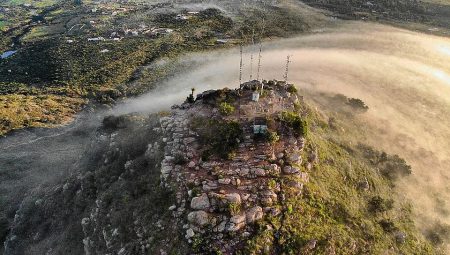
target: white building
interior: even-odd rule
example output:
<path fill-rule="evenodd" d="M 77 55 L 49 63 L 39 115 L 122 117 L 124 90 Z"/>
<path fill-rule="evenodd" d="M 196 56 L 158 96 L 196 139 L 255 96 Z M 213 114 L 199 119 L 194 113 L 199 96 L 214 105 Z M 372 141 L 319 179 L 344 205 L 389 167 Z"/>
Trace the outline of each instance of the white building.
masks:
<path fill-rule="evenodd" d="M 96 37 L 92 38 L 88 38 L 88 41 L 105 41 L 105 38 L 101 37 Z"/>
<path fill-rule="evenodd" d="M 252 93 L 252 101 L 258 102 L 259 101 L 259 97 L 260 95 L 258 91 L 256 91 Z"/>

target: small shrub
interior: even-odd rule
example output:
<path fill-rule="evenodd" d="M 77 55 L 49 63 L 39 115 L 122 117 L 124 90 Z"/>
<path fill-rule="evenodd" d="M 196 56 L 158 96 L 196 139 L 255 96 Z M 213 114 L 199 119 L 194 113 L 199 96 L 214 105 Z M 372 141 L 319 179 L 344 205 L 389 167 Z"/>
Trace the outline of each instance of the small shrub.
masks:
<path fill-rule="evenodd" d="M 271 190 L 272 189 L 276 188 L 277 182 L 273 179 L 272 179 L 268 182 L 268 186 Z"/>
<path fill-rule="evenodd" d="M 226 159 L 231 160 L 236 157 L 236 152 L 234 151 L 230 151 L 228 154 L 227 152 Z"/>
<path fill-rule="evenodd" d="M 298 136 L 307 136 L 308 130 L 308 124 L 306 120 L 302 120 L 298 113 L 289 111 L 283 111 L 281 115 L 281 120 L 293 129 L 295 135 Z"/>
<path fill-rule="evenodd" d="M 267 142 L 268 142 L 272 144 L 276 143 L 280 138 L 278 134 L 277 133 L 277 132 L 268 131 L 265 135 L 266 135 L 266 138 Z"/>
<path fill-rule="evenodd" d="M 126 127 L 128 123 L 128 119 L 124 116 L 115 116 L 111 115 L 105 117 L 102 122 L 103 128 L 107 129 L 108 130 L 115 130 L 120 128 L 124 128 Z"/>
<path fill-rule="evenodd" d="M 195 197 L 201 194 L 202 192 L 202 190 L 198 187 L 194 187 L 192 190 L 192 197 Z"/>
<path fill-rule="evenodd" d="M 195 99 L 193 95 L 192 94 L 188 94 L 190 95 L 186 98 L 186 102 L 190 103 L 194 103 L 195 101 Z"/>
<path fill-rule="evenodd" d="M 211 150 L 207 149 L 208 150 L 204 150 L 201 155 L 202 162 L 203 161 L 208 161 L 212 155 L 212 154 Z"/>
<path fill-rule="evenodd" d="M 379 169 L 381 174 L 386 178 L 390 180 L 396 180 L 397 178 L 412 174 L 411 166 L 407 164 L 405 160 L 397 155 L 389 155 L 385 152 L 381 152 L 376 150 L 370 146 L 362 144 L 358 144 L 358 148 L 363 154 L 363 155 L 368 161 Z"/>
<path fill-rule="evenodd" d="M 185 156 L 181 154 L 176 154 L 174 157 L 174 164 L 179 165 L 183 165 L 187 163 L 187 160 Z"/>
<path fill-rule="evenodd" d="M 348 100 L 348 105 L 355 109 L 355 110 L 366 111 L 370 108 L 360 99 L 356 98 L 351 98 L 349 99 Z"/>
<path fill-rule="evenodd" d="M 230 104 L 226 102 L 222 102 L 219 106 L 219 112 L 223 115 L 229 115 L 233 113 L 235 111 L 235 107 Z"/>
<path fill-rule="evenodd" d="M 293 85 L 290 85 L 286 90 L 291 93 L 296 93 L 297 92 L 297 88 Z"/>
<path fill-rule="evenodd" d="M 204 240 L 199 236 L 194 236 L 192 240 L 192 249 L 197 253 L 203 251 Z"/>
<path fill-rule="evenodd" d="M 379 223 L 381 227 L 382 227 L 385 232 L 390 233 L 391 233 L 398 229 L 397 228 L 394 223 L 394 222 L 388 219 L 384 219 L 379 222 Z"/>
<path fill-rule="evenodd" d="M 450 241 L 450 225 L 445 225 L 441 223 L 435 223 L 426 231 L 425 235 L 428 240 L 434 245 L 441 245 L 446 242 Z"/>
<path fill-rule="evenodd" d="M 186 102 L 191 103 L 191 104 L 195 102 L 194 94 L 195 92 L 195 88 L 191 88 L 191 94 L 187 97 Z"/>
<path fill-rule="evenodd" d="M 292 204 L 288 204 L 287 207 L 287 212 L 288 214 L 292 214 L 293 212 L 293 208 Z"/>
<path fill-rule="evenodd" d="M 387 178 L 391 180 L 395 180 L 399 177 L 409 175 L 412 173 L 410 164 L 409 166 L 404 159 L 399 157 L 398 155 L 388 156 L 382 154 L 381 157 L 382 161 L 380 161 L 380 165 L 382 166 L 380 172 Z"/>
<path fill-rule="evenodd" d="M 233 153 L 238 147 L 243 135 L 243 131 L 239 123 L 235 121 L 209 120 L 210 121 L 205 120 L 200 122 L 192 127 L 199 133 L 199 139 L 202 144 L 206 146 L 206 150 L 202 153 L 202 157 L 206 160 L 213 155 L 217 155 L 225 159 L 235 156 Z"/>
<path fill-rule="evenodd" d="M 228 208 L 230 212 L 231 215 L 236 215 L 240 212 L 241 208 L 240 204 L 236 203 L 230 203 L 228 206 Z"/>
<path fill-rule="evenodd" d="M 369 211 L 373 213 L 378 213 L 387 211 L 393 208 L 393 200 L 389 199 L 383 199 L 382 197 L 378 196 L 374 196 L 369 202 Z"/>

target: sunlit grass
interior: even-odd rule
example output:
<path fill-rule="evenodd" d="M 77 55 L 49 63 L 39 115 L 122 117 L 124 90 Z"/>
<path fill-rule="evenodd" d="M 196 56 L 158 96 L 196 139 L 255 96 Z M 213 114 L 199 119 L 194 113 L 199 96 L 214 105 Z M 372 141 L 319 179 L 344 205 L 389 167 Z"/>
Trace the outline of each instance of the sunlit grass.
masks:
<path fill-rule="evenodd" d="M 80 98 L 74 98 L 56 95 L 41 95 L 37 96 L 33 95 L 9 94 L 9 95 L 0 95 L 0 124 L 0 136 L 1 136 L 12 130 L 27 127 L 50 127 L 69 122 L 73 116 L 80 108 L 84 104 L 84 100 Z"/>
<path fill-rule="evenodd" d="M 29 4 L 35 7 L 43 7 L 50 6 L 58 2 L 57 0 L 44 0 L 40 1 L 28 0 L 6 0 L 1 2 L 3 3 L 1 4 L 12 6 L 22 5 L 25 4 Z"/>

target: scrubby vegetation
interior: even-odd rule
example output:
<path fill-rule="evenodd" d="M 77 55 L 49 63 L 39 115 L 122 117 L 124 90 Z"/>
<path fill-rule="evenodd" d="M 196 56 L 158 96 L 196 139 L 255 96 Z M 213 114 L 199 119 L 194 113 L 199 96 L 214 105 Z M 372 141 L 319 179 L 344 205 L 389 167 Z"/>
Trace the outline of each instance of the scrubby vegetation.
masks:
<path fill-rule="evenodd" d="M 442 223 L 436 222 L 427 230 L 426 235 L 426 236 L 433 244 L 438 246 L 441 245 L 445 242 L 446 242 L 450 241 L 450 225 L 447 225 Z"/>
<path fill-rule="evenodd" d="M 308 29 L 301 17 L 287 7 L 270 7 L 265 5 L 262 9 L 236 11 L 232 14 L 214 8 L 204 9 L 186 19 L 180 19 L 178 15 L 188 15 L 187 11 L 175 8 L 173 12 L 166 12 L 174 4 L 165 3 L 153 4 L 130 1 L 119 6 L 113 3 L 93 4 L 89 1 L 77 5 L 72 1 L 57 2 L 51 0 L 37 3 L 31 2 L 31 6 L 7 3 L 8 7 L 14 6 L 17 16 L 7 17 L 8 29 L 0 37 L 0 53 L 9 49 L 13 42 L 17 53 L 6 59 L 0 60 L 0 80 L 7 89 L 6 94 L 30 91 L 39 95 L 49 88 L 54 88 L 50 94 L 86 99 L 112 105 L 118 98 L 138 95 L 148 90 L 154 83 L 167 75 L 173 66 L 160 66 L 150 69 L 140 70 L 141 67 L 164 57 L 171 59 L 184 52 L 203 50 L 216 47 L 226 47 L 241 43 L 251 43 L 251 34 L 257 40 L 272 36 L 288 36 Z M 168 28 L 174 30 L 167 34 L 153 35 L 145 31 L 153 27 Z M 32 122 L 11 127 L 3 127 L 4 133 L 14 129 L 36 125 Z M 142 25 L 147 25 L 146 29 L 139 30 L 139 34 L 131 36 L 130 32 L 125 32 L 127 26 L 134 31 Z M 120 33 L 121 40 L 112 40 L 112 33 Z M 87 41 L 92 37 L 103 37 L 105 40 Z M 36 8 L 35 16 L 28 16 L 29 10 Z M 19 17 L 24 17 L 20 22 L 9 22 Z M 0 15 L 0 25 L 5 23 Z M 119 10 L 115 15 L 113 10 Z"/>
<path fill-rule="evenodd" d="M 229 158 L 233 157 L 235 151 L 238 147 L 240 140 L 242 140 L 243 132 L 239 122 L 233 121 L 215 120 L 203 119 L 195 119 L 191 124 L 194 130 L 199 133 L 200 137 L 199 136 L 200 141 L 206 148 L 203 153 L 203 157 L 206 161 L 211 155 L 216 155 L 222 158 Z"/>
<path fill-rule="evenodd" d="M 278 134 L 276 133 L 278 132 L 273 131 L 269 131 L 265 133 L 265 137 L 268 142 L 272 144 L 276 143 L 280 138 Z"/>
<path fill-rule="evenodd" d="M 348 99 L 348 104 L 352 107 L 358 110 L 366 111 L 368 110 L 368 106 L 360 99 L 355 98 L 352 98 Z"/>
<path fill-rule="evenodd" d="M 190 103 L 194 103 L 195 101 L 194 94 L 195 88 L 193 88 L 192 87 L 191 92 L 187 98 L 186 97 L 186 102 Z"/>
<path fill-rule="evenodd" d="M 62 123 L 66 123 L 72 120 L 73 114 L 80 110 L 85 101 L 82 98 L 62 96 L 50 94 L 29 95 L 19 94 L 9 94 L 5 95 L 0 95 L 0 136 L 1 136 L 12 130 L 24 127 L 51 127 Z"/>
<path fill-rule="evenodd" d="M 259 9 L 248 9 L 244 14 L 242 25 L 239 29 L 239 33 L 243 34 L 247 40 L 251 41 L 251 36 L 254 32 L 256 38 L 260 38 L 277 36 L 282 37 L 300 32 L 306 31 L 310 28 L 304 18 L 294 10 L 287 8 L 268 6 L 266 11 Z"/>
<path fill-rule="evenodd" d="M 365 103 L 365 102 L 360 99 L 356 98 L 348 98 L 347 96 L 340 94 L 336 95 L 330 99 L 336 106 L 345 111 L 350 112 L 362 113 L 366 112 L 369 108 Z"/>
<path fill-rule="evenodd" d="M 371 147 L 360 143 L 357 147 L 358 149 L 363 155 L 372 165 L 378 169 L 383 176 L 390 180 L 394 180 L 401 177 L 411 174 L 412 170 L 411 171 L 411 166 L 407 164 L 405 160 L 397 155 L 389 155 L 385 152 L 378 151 Z"/>
<path fill-rule="evenodd" d="M 308 123 L 306 119 L 302 119 L 297 112 L 285 111 L 281 113 L 281 121 L 291 128 L 295 135 L 300 136 L 306 136 L 308 133 Z"/>
<path fill-rule="evenodd" d="M 249 239 L 240 244 L 238 254 L 437 254 L 432 245 L 420 235 L 412 220 L 413 207 L 407 202 L 395 200 L 393 187 L 394 179 L 380 171 L 383 167 L 411 169 L 402 158 L 375 150 L 367 145 L 347 143 L 343 140 L 336 139 L 336 131 L 327 124 L 324 116 L 304 103 L 298 103 L 294 110 L 283 112 L 280 117 L 267 123 L 270 131 L 263 135 L 264 141 L 255 140 L 248 145 L 249 152 L 252 146 L 257 145 L 268 151 L 283 142 L 285 147 L 279 148 L 283 155 L 266 161 L 275 162 L 282 172 L 270 173 L 273 169 L 264 164 L 260 169 L 271 175 L 248 178 L 258 182 L 248 192 L 273 191 L 277 199 L 270 202 L 271 212 L 264 212 L 263 217 L 241 232 L 250 231 Z M 70 236 L 63 235 L 59 242 L 66 244 L 56 251 L 70 255 L 67 249 L 74 247 L 72 254 L 81 252 L 80 240 L 87 236 L 96 243 L 92 246 L 101 251 L 119 250 L 123 243 L 128 243 L 127 250 L 137 250 L 141 247 L 135 239 L 147 243 L 146 250 L 153 255 L 162 245 L 166 251 L 189 253 L 183 236 L 186 230 L 171 221 L 171 215 L 178 212 L 167 208 L 177 205 L 174 194 L 163 188 L 177 185 L 168 182 L 160 186 L 160 163 L 164 156 L 163 138 L 154 127 L 164 127 L 171 123 L 180 123 L 185 121 L 173 120 L 160 123 L 154 115 L 149 119 L 132 115 L 124 117 L 106 117 L 92 146 L 92 154 L 85 155 L 87 161 L 77 166 L 80 170 L 61 187 L 48 189 L 45 196 L 34 195 L 25 201 L 19 213 L 19 220 L 12 232 L 20 241 L 51 247 L 50 237 L 69 231 Z M 191 143 L 193 148 L 199 148 L 203 160 L 223 158 L 232 159 L 243 139 L 243 129 L 240 123 L 214 113 L 215 118 L 189 116 L 191 131 L 195 132 L 195 143 Z M 195 161 L 173 149 L 173 158 L 168 157 L 173 166 L 189 176 L 189 171 L 200 172 L 188 164 Z M 205 235 L 219 236 L 205 228 L 206 232 L 197 232 L 191 239 L 190 248 L 195 252 L 202 253 L 209 244 Z M 248 211 L 249 205 L 239 200 L 224 203 L 223 211 L 233 217 Z M 203 182 L 193 178 L 177 188 L 191 190 L 185 194 L 190 197 L 204 194 Z M 437 227 L 429 232 L 428 238 L 436 245 L 443 242 L 449 229 Z M 203 173 L 223 181 L 228 177 L 223 174 L 230 168 L 215 165 Z M 307 121 L 309 131 L 305 137 L 293 137 L 294 127 L 302 121 Z M 233 91 L 211 93 L 204 99 L 206 103 L 225 98 Z M 288 146 L 285 142 L 303 143 L 300 158 L 293 160 L 291 150 L 297 151 L 300 145 Z M 285 166 L 298 168 L 301 174 L 285 174 Z M 81 229 L 79 215 L 97 220 L 82 220 L 85 230 Z M 64 222 L 63 227 L 54 227 L 51 222 Z M 109 248 L 102 243 L 107 240 L 115 240 Z M 39 233 L 38 239 L 31 241 L 37 228 Z M 228 178 L 228 186 L 233 180 L 237 185 L 237 178 Z M 185 111 L 205 105 L 195 104 Z M 240 232 L 222 232 L 226 235 L 234 235 Z M 23 244 L 9 241 L 16 248 Z M 117 237 L 108 239 L 116 231 Z M 158 116 L 171 116 L 162 112 Z M 151 231 L 140 231 L 150 227 Z M 212 104 L 211 111 L 218 105 Z"/>
<path fill-rule="evenodd" d="M 69 100 L 73 98 L 92 99 L 100 103 L 111 104 L 117 99 L 124 96 L 137 95 L 149 89 L 148 81 L 138 86 L 123 86 L 123 84 L 132 81 L 136 72 L 142 65 L 150 63 L 162 57 L 174 58 L 177 54 L 187 51 L 202 50 L 215 45 L 216 32 L 223 33 L 233 28 L 233 22 L 220 11 L 216 9 L 206 9 L 191 19 L 181 22 L 175 19 L 177 14 L 166 14 L 174 19 L 163 19 L 158 16 L 154 21 L 145 16 L 135 16 L 148 22 L 156 22 L 155 26 L 163 26 L 175 29 L 172 33 L 162 36 L 152 37 L 148 36 L 128 37 L 115 41 L 109 39 L 110 29 L 103 26 L 87 25 L 90 35 L 73 35 L 69 26 L 55 33 L 46 31 L 63 22 L 81 22 L 85 19 L 92 20 L 98 16 L 85 9 L 84 5 L 73 6 L 69 3 L 62 3 L 67 10 L 62 12 L 56 12 L 62 6 L 56 5 L 39 15 L 44 23 L 55 20 L 54 25 L 42 26 L 27 24 L 23 31 L 23 35 L 14 33 L 1 38 L 6 44 L 18 38 L 23 40 L 21 47 L 16 54 L 6 59 L 0 59 L 0 91 L 5 95 L 30 93 L 41 95 L 48 92 L 48 88 L 54 88 L 49 94 L 56 94 Z M 21 120 L 28 118 L 19 112 L 17 117 L 21 123 L 16 125 L 1 125 L 2 134 L 14 129 L 31 126 L 41 126 L 34 122 L 26 122 Z M 154 69 L 150 75 L 152 81 L 166 75 L 166 71 L 159 69 Z M 115 17 L 102 17 L 104 21 L 113 19 L 117 22 L 125 22 L 131 17 L 119 15 Z M 88 37 L 97 37 L 102 35 L 105 39 L 94 42 L 88 41 Z M 29 35 L 36 33 L 36 29 L 44 27 L 43 35 L 33 36 Z M 146 9 L 139 7 L 136 15 L 146 13 Z M 72 21 L 70 15 L 80 15 Z M 47 118 L 36 114 L 35 118 Z M 57 120 L 64 116 L 52 116 Z M 132 8 L 137 8 L 133 3 L 129 3 Z M 8 123 L 3 119 L 1 123 Z M 10 101 L 15 98 L 11 96 Z"/>
<path fill-rule="evenodd" d="M 11 254 L 37 254 L 50 249 L 59 254 L 83 254 L 83 239 L 87 237 L 95 242 L 95 251 L 104 254 L 112 250 L 118 251 L 125 245 L 127 250 L 136 252 L 142 249 L 138 240 L 146 240 L 146 253 L 157 254 L 163 247 L 169 254 L 184 253 L 187 248 L 181 236 L 177 235 L 177 226 L 172 221 L 171 211 L 166 209 L 174 203 L 175 198 L 174 194 L 161 187 L 159 177 L 160 173 L 158 164 L 163 156 L 157 145 L 161 138 L 152 129 L 159 124 L 155 116 L 148 118 L 130 116 L 128 126 L 116 131 L 114 137 L 107 138 L 112 131 L 108 128 L 100 128 L 92 140 L 88 150 L 82 156 L 72 176 L 66 178 L 62 184 L 46 186 L 24 200 L 19 210 L 15 225 L 10 234 L 17 236 L 17 241 L 10 241 L 6 253 Z M 4 220 L 0 215 L 0 238 L 4 235 Z M 154 153 L 146 153 L 149 143 L 154 145 L 156 141 Z M 82 226 L 82 221 L 90 223 Z M 106 240 L 111 242 L 104 246 Z M 141 237 L 136 236 L 137 231 Z"/>
<path fill-rule="evenodd" d="M 370 212 L 375 213 L 380 213 L 385 212 L 393 208 L 393 201 L 392 199 L 386 200 L 379 196 L 374 196 L 374 197 L 370 199 L 368 208 Z"/>
<path fill-rule="evenodd" d="M 232 105 L 226 102 L 222 102 L 221 104 L 220 102 L 219 108 L 219 112 L 224 115 L 228 115 L 232 114 L 235 110 L 235 107 Z"/>
<path fill-rule="evenodd" d="M 124 128 L 130 123 L 130 119 L 125 116 L 117 116 L 109 115 L 111 116 L 107 116 L 103 119 L 102 124 L 103 128 L 107 131 L 114 131 L 121 128 Z"/>
<path fill-rule="evenodd" d="M 405 0 L 383 1 L 373 1 L 355 0 L 351 1 L 347 0 L 326 0 L 319 2 L 311 0 L 305 0 L 305 3 L 330 10 L 342 15 L 347 18 L 360 19 L 393 19 L 405 21 L 411 20 L 416 21 L 427 21 L 430 14 L 431 14 L 427 8 L 429 5 L 423 1 L 417 0 Z"/>
<path fill-rule="evenodd" d="M 400 168 L 409 169 L 404 160 L 399 160 L 399 156 L 392 156 L 382 152 L 370 153 L 361 153 L 361 145 L 355 145 L 338 143 L 329 138 L 332 131 L 320 115 L 313 110 L 302 105 L 299 109 L 313 130 L 308 135 L 307 154 L 318 152 L 319 157 L 311 169 L 302 167 L 302 171 L 309 173 L 309 182 L 304 183 L 303 193 L 299 195 L 287 184 L 297 177 L 284 177 L 280 180 L 282 184 L 282 191 L 286 199 L 282 204 L 283 215 L 279 217 L 266 217 L 264 221 L 259 223 L 259 228 L 256 236 L 247 242 L 246 250 L 242 254 L 252 253 L 261 254 L 381 254 L 390 251 L 401 254 L 437 254 L 431 244 L 426 241 L 414 225 L 411 205 L 405 201 L 394 201 L 390 175 L 383 174 L 379 169 L 378 163 L 381 157 L 383 162 L 390 161 L 389 165 L 399 164 Z M 299 113 L 284 113 L 287 123 L 299 122 Z"/>
<path fill-rule="evenodd" d="M 288 86 L 286 90 L 291 93 L 297 93 L 298 91 L 296 87 L 293 85 L 289 85 L 291 86 Z"/>

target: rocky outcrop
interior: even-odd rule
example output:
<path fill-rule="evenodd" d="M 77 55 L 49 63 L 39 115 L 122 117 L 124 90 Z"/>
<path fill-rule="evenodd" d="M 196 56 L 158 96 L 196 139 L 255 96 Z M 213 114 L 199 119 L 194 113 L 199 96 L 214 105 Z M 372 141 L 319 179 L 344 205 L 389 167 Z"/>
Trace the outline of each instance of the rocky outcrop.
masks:
<path fill-rule="evenodd" d="M 200 210 L 198 211 L 194 211 L 190 212 L 187 216 L 188 222 L 194 225 L 199 227 L 203 227 L 209 224 L 210 222 L 210 216 L 207 212 Z"/>
<path fill-rule="evenodd" d="M 201 196 L 192 198 L 191 203 L 191 208 L 195 210 L 208 210 L 210 206 L 210 204 L 208 196 L 205 192 Z"/>
<path fill-rule="evenodd" d="M 163 136 L 164 158 L 161 164 L 161 184 L 166 188 L 175 190 L 177 194 L 177 204 L 173 214 L 179 223 L 180 227 L 184 228 L 184 236 L 189 243 L 198 238 L 204 241 L 202 248 L 207 253 L 219 247 L 223 253 L 230 254 L 234 252 L 234 247 L 251 237 L 256 230 L 255 225 L 266 216 L 281 217 L 283 213 L 283 201 L 284 196 L 282 187 L 297 190 L 300 195 L 304 183 L 308 181 L 307 174 L 301 171 L 303 164 L 303 150 L 307 141 L 302 137 L 296 137 L 287 132 L 275 145 L 267 143 L 252 134 L 251 123 L 240 120 L 236 116 L 226 116 L 228 120 L 237 120 L 244 130 L 243 139 L 239 141 L 239 145 L 232 159 L 224 159 L 216 156 L 206 160 L 202 156 L 204 149 L 197 131 L 200 127 L 194 128 L 192 122 L 197 119 L 224 119 L 214 106 L 214 98 L 230 92 L 219 92 L 209 91 L 198 96 L 196 103 L 183 105 L 172 110 L 169 116 L 160 118 L 160 129 Z M 287 95 L 282 90 L 276 91 L 270 87 L 265 87 L 271 92 L 267 98 L 261 99 L 256 105 L 254 110 L 270 101 L 276 101 Z M 293 108 L 294 104 L 284 103 L 285 107 L 278 107 L 272 114 Z M 241 101 L 241 104 L 253 104 L 247 99 Z M 244 89 L 240 94 L 245 97 L 245 93 L 251 93 Z M 277 178 L 289 178 L 280 182 Z M 312 164 L 314 160 L 307 161 Z M 295 99 L 291 97 L 287 101 Z"/>

